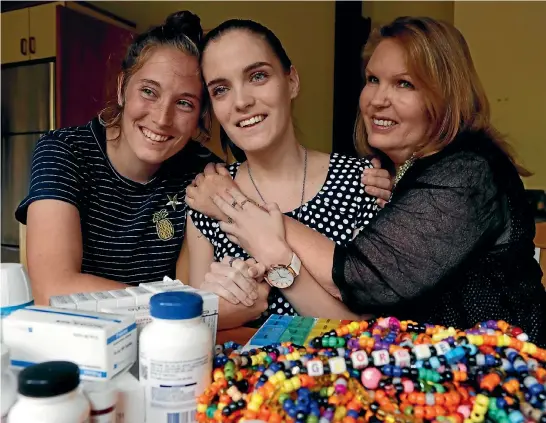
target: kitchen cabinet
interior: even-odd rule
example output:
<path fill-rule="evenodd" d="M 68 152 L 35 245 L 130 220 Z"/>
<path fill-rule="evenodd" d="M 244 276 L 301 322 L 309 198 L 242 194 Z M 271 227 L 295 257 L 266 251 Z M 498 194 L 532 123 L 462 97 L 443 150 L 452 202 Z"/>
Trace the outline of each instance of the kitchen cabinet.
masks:
<path fill-rule="evenodd" d="M 53 2 L 45 4 L 23 9 L 2 13 L 1 22 L 2 27 L 1 54 L 1 60 L 2 64 L 41 59 L 56 56 L 56 7 L 63 2 Z"/>

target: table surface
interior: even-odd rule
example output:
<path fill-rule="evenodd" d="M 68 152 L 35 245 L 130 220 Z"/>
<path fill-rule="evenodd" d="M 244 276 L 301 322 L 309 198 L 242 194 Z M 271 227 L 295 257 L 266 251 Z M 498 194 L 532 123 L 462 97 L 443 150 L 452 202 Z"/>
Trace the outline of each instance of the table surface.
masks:
<path fill-rule="evenodd" d="M 228 341 L 232 341 L 236 342 L 241 345 L 245 345 L 252 337 L 257 331 L 257 328 L 241 327 L 230 329 L 217 331 L 216 344 L 222 344 Z"/>

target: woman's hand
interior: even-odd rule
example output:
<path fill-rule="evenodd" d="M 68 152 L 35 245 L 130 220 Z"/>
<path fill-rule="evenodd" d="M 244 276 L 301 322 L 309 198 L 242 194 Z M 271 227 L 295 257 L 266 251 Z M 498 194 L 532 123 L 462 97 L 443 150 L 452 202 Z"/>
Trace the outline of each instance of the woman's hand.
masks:
<path fill-rule="evenodd" d="M 262 282 L 265 271 L 265 266 L 257 262 L 253 259 L 243 260 L 227 256 L 220 262 L 212 262 L 210 269 L 205 276 L 201 289 L 211 292 L 213 292 L 235 305 L 241 303 L 248 307 L 252 306 L 258 298 L 258 284 Z"/>
<path fill-rule="evenodd" d="M 214 204 L 229 218 L 224 222 L 220 222 L 220 229 L 224 231 L 232 242 L 236 243 L 255 258 L 267 268 L 273 265 L 282 264 L 289 264 L 292 256 L 292 252 L 286 241 L 283 215 L 276 204 L 269 204 L 264 207 L 259 206 L 245 196 L 236 188 L 232 188 L 227 192 L 221 193 L 213 197 Z"/>
<path fill-rule="evenodd" d="M 365 186 L 365 192 L 373 196 L 377 197 L 377 204 L 383 209 L 390 199 L 393 187 L 393 179 L 387 170 L 381 168 L 381 164 L 379 159 L 375 158 L 370 161 L 374 167 L 373 169 L 366 168 L 363 173 L 362 182 Z"/>
<path fill-rule="evenodd" d="M 185 200 L 189 207 L 217 220 L 227 220 L 227 217 L 215 205 L 212 200 L 212 197 L 217 194 L 237 186 L 231 177 L 229 173 L 223 164 L 208 163 L 203 172 L 197 175 L 191 185 L 187 187 Z"/>

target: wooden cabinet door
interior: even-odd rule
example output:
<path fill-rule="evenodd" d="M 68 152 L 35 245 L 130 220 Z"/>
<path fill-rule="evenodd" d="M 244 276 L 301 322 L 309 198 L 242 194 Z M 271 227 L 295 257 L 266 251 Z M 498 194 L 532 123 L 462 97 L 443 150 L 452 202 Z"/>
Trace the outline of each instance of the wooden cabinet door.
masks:
<path fill-rule="evenodd" d="M 29 20 L 30 24 L 29 28 L 29 46 L 31 59 L 42 59 L 56 56 L 56 10 L 58 3 L 54 2 L 29 8 Z"/>
<path fill-rule="evenodd" d="M 130 31 L 74 11 L 65 7 L 59 7 L 57 11 L 57 41 L 56 81 L 57 89 L 57 127 L 63 127 L 85 124 L 104 108 L 108 101 L 116 101 L 116 82 L 123 58 L 134 34 Z"/>
<path fill-rule="evenodd" d="M 1 14 L 1 63 L 4 64 L 30 60 L 29 45 L 29 9 L 14 10 L 16 11 L 5 12 Z M 23 53 L 26 49 L 26 54 Z"/>

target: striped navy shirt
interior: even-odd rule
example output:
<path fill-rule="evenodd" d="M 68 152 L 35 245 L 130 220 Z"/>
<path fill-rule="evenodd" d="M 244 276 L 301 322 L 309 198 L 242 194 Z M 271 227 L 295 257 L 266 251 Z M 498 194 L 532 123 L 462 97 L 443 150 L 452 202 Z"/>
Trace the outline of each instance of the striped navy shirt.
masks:
<path fill-rule="evenodd" d="M 16 219 L 26 225 L 28 204 L 41 199 L 54 199 L 70 203 L 79 210 L 83 241 L 82 272 L 129 284 L 161 280 L 167 275 L 173 279 L 185 231 L 187 205 L 184 200 L 186 187 L 208 162 L 220 162 L 219 158 L 195 141 L 190 141 L 185 148 L 163 164 L 152 180 L 146 183 L 137 183 L 122 176 L 115 170 L 107 157 L 105 129 L 96 118 L 85 126 L 59 129 L 45 133 L 37 143 L 33 157 L 29 193 L 16 210 Z"/>

